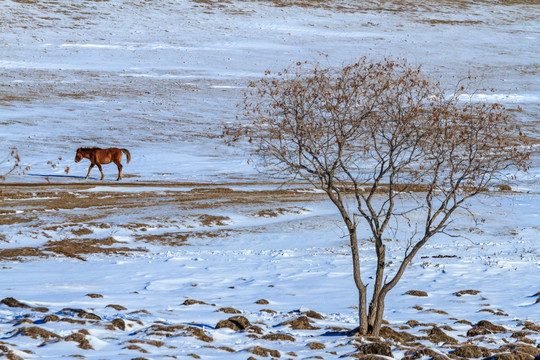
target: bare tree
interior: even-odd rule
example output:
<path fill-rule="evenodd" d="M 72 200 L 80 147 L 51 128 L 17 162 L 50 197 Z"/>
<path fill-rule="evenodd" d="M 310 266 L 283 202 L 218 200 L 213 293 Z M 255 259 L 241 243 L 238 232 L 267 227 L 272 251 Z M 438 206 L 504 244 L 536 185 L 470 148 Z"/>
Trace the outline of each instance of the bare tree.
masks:
<path fill-rule="evenodd" d="M 500 105 L 465 101 L 460 86 L 451 95 L 445 94 L 438 83 L 423 75 L 420 68 L 410 66 L 404 61 L 386 60 L 375 64 L 364 58 L 354 64 L 337 69 L 302 63 L 275 75 L 267 72 L 264 79 L 250 83 L 243 105 L 247 124 L 226 130 L 229 136 L 248 136 L 267 166 L 291 178 L 301 178 L 324 191 L 339 211 L 349 237 L 353 266 L 353 276 L 358 292 L 360 334 L 378 335 L 382 323 L 386 295 L 400 280 L 407 266 L 427 241 L 437 234 L 444 233 L 456 209 L 469 207 L 467 200 L 506 178 L 509 170 L 526 170 L 528 166 L 527 142 L 519 128 Z M 357 228 L 361 222 L 369 227 L 377 258 L 372 295 L 368 304 L 368 289 L 358 249 Z M 398 236 L 404 242 L 402 262 L 392 267 L 387 266 L 386 243 L 391 236 Z"/>
<path fill-rule="evenodd" d="M 21 168 L 20 163 L 20 158 L 18 154 L 18 152 L 16 148 L 12 148 L 7 158 L 2 161 L 0 161 L 0 164 L 4 162 L 6 166 L 7 164 L 7 169 L 4 169 L 3 173 L 0 173 L 0 180 L 5 180 L 8 175 Z"/>

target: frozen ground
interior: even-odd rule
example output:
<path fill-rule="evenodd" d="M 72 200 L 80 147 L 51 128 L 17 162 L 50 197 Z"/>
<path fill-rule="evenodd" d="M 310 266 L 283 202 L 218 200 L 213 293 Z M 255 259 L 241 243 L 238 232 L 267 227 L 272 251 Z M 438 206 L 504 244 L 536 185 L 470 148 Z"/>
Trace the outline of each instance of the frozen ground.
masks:
<path fill-rule="evenodd" d="M 334 357 L 356 353 L 360 340 L 345 335 L 356 326 L 356 300 L 348 248 L 336 213 L 322 195 L 302 190 L 274 190 L 239 184 L 224 188 L 169 185 L 165 187 L 122 187 L 68 186 L 62 184 L 43 186 L 8 186 L 4 188 L 1 262 L 3 303 L 0 307 L 1 344 L 25 359 L 73 356 L 95 359 L 129 359 L 137 357 L 152 359 L 199 357 L 207 359 L 243 359 L 265 353 L 254 346 L 277 351 L 285 358 Z M 410 343 L 387 339 L 394 358 L 425 347 L 447 354 L 467 342 L 498 352 L 527 349 L 530 353 L 540 341 L 538 276 L 539 268 L 539 194 L 509 194 L 484 197 L 474 202 L 474 213 L 485 221 L 479 225 L 461 213 L 451 230 L 462 238 L 438 237 L 425 248 L 387 299 L 386 316 L 391 328 L 418 336 Z M 503 332 L 478 337 L 466 333 L 481 319 L 503 327 Z M 361 229 L 361 257 L 367 273 L 375 261 L 366 229 Z M 218 327 L 219 321 L 243 315 L 253 326 L 242 332 Z M 322 317 L 311 319 L 312 330 L 282 324 L 306 313 L 311 309 Z M 389 262 L 399 262 L 404 243 L 389 242 Z M 435 324 L 456 341 L 456 345 L 427 333 Z M 408 290 L 425 290 L 427 297 L 407 295 Z"/>
<path fill-rule="evenodd" d="M 224 123 L 236 121 L 236 106 L 248 81 L 261 77 L 266 69 L 279 70 L 298 60 L 316 60 L 336 66 L 366 54 L 374 58 L 404 56 L 444 82 L 452 83 L 469 72 L 482 78 L 481 85 L 495 92 L 481 91 L 477 97 L 507 105 L 533 138 L 538 139 L 540 83 L 539 5 L 529 1 L 381 1 L 273 2 L 269 1 L 0 1 L 0 155 L 2 161 L 10 148 L 17 147 L 27 173 L 10 176 L 0 188 L 0 292 L 0 355 L 30 359 L 70 357 L 94 359 L 172 358 L 241 359 L 265 357 L 264 349 L 279 351 L 281 358 L 334 358 L 355 353 L 360 340 L 345 335 L 356 326 L 356 303 L 347 244 L 334 209 L 322 196 L 304 187 L 280 188 L 256 170 L 239 149 L 227 148 L 219 137 Z M 425 248 L 390 295 L 385 312 L 389 328 L 418 336 L 409 342 L 386 336 L 394 358 L 401 358 L 415 349 L 429 348 L 446 355 L 468 342 L 496 352 L 537 352 L 540 335 L 540 241 L 540 183 L 538 153 L 533 153 L 533 170 L 513 183 L 514 192 L 497 193 L 475 200 L 474 213 L 485 222 L 476 224 L 460 213 L 452 230 L 459 238 L 438 237 Z M 124 167 L 126 178 L 121 184 L 106 182 L 84 181 L 88 163 L 73 163 L 77 146 L 124 146 L 132 151 L 132 162 Z M 498 333 L 474 336 L 466 333 L 481 319 L 505 328 Z M 215 327 L 230 316 L 244 316 L 253 326 L 243 331 Z M 322 318 L 310 318 L 313 330 L 282 324 L 310 311 L 315 310 Z M 362 257 L 367 269 L 375 261 L 366 233 L 362 233 Z M 399 258 L 403 243 L 389 243 L 394 263 Z M 116 179 L 115 167 L 104 166 L 106 180 Z M 436 336 L 435 324 L 458 343 Z M 424 290 L 428 297 L 405 295 L 408 290 Z M 413 356 L 428 359 L 428 351 Z M 476 290 L 459 297 L 461 290 Z"/>

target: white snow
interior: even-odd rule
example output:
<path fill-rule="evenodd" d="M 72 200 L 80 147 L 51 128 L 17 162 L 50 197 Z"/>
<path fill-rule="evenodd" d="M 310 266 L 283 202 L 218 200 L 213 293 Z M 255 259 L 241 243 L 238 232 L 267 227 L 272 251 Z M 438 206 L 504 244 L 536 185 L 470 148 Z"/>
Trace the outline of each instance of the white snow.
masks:
<path fill-rule="evenodd" d="M 345 64 L 359 57 L 405 57 L 448 86 L 471 73 L 480 77 L 479 87 L 493 90 L 474 94 L 474 100 L 501 102 L 526 125 L 525 130 L 538 140 L 540 37 L 540 7 L 526 2 L 509 5 L 494 1 L 456 2 L 390 2 L 334 1 L 316 6 L 275 6 L 271 1 L 159 1 L 34 2 L 0 1 L 0 160 L 15 146 L 27 171 L 8 176 L 7 182 L 57 183 L 61 193 L 65 184 L 89 185 L 89 189 L 71 190 L 76 196 L 100 199 L 114 193 L 187 193 L 197 186 L 186 183 L 221 184 L 235 191 L 275 190 L 244 149 L 227 147 L 220 137 L 224 123 L 235 123 L 243 93 L 249 81 L 263 76 L 265 70 L 278 71 L 296 61 L 310 60 L 331 66 Z M 153 207 L 143 202 L 136 209 L 109 216 L 110 227 L 87 226 L 98 239 L 113 238 L 124 246 L 149 250 L 128 255 L 84 255 L 85 261 L 60 256 L 1 262 L 1 298 L 12 297 L 28 305 L 49 307 L 49 315 L 70 307 L 98 314 L 106 323 L 120 317 L 129 325 L 126 331 L 105 329 L 101 324 L 40 323 L 46 314 L 0 305 L 0 341 L 24 359 L 59 358 L 81 354 L 88 359 L 114 359 L 186 357 L 194 353 L 205 359 L 247 359 L 251 354 L 242 350 L 255 345 L 306 356 L 337 357 L 355 350 L 347 336 L 324 336 L 330 326 L 353 329 L 357 324 L 356 299 L 348 245 L 333 204 L 321 199 L 294 204 L 293 211 L 274 217 L 254 217 L 244 207 L 216 208 L 212 214 L 228 218 L 223 225 L 203 226 L 193 215 L 180 213 L 174 205 Z M 465 214 L 459 214 L 452 226 L 457 238 L 440 236 L 429 242 L 388 297 L 384 316 L 396 329 L 410 319 L 453 327 L 447 334 L 460 339 L 471 326 L 455 323 L 455 318 L 474 322 L 484 319 L 517 331 L 525 319 L 540 324 L 540 303 L 536 303 L 540 270 L 540 169 L 536 147 L 531 172 L 516 177 L 512 192 L 474 200 L 473 212 L 485 221 L 477 225 Z M 0 203 L 0 249 L 40 245 L 67 237 L 69 229 L 46 229 L 46 224 L 6 223 L 10 211 L 26 216 L 32 199 Z M 112 186 L 117 172 L 113 164 L 104 167 L 106 182 L 98 183 L 99 171 L 94 169 L 89 180 L 84 180 L 89 162 L 74 163 L 75 150 L 80 146 L 125 147 L 132 152 L 131 164 L 124 164 L 124 182 L 141 183 L 141 186 Z M 297 342 L 256 340 L 227 329 L 214 329 L 217 322 L 232 316 L 215 310 L 231 306 L 267 332 L 291 333 Z M 157 234 L 225 230 L 227 235 L 189 240 L 187 247 L 139 243 L 137 231 L 121 225 L 149 218 L 147 234 Z M 39 326 L 64 337 L 84 328 L 93 350 L 80 350 L 74 341 L 47 342 L 16 334 L 15 324 L 27 316 Z M 215 339 L 209 344 L 192 337 L 145 335 L 151 325 L 158 324 L 196 326 Z M 311 308 L 325 317 L 315 323 L 321 330 L 293 330 L 277 325 Z M 360 227 L 361 255 L 367 274 L 375 259 L 366 228 Z M 149 354 L 127 348 L 127 340 L 163 340 L 161 347 L 136 342 Z M 404 244 L 389 243 L 389 261 L 399 262 Z M 430 295 L 424 299 L 403 294 L 410 289 L 424 290 Z M 481 294 L 455 297 L 455 291 L 477 289 Z M 326 350 L 309 350 L 312 340 L 325 344 Z M 187 299 L 201 300 L 209 305 L 181 305 Z M 503 344 L 502 336 L 493 335 L 493 349 Z M 210 347 L 229 346 L 238 352 L 230 353 Z M 0 161 L 0 174 L 6 172 L 11 163 Z M 61 210 L 51 209 L 53 218 L 64 216 Z M 109 304 L 123 305 L 128 311 L 114 310 Z M 403 350 L 393 349 L 395 359 L 404 356 Z M 314 189 L 299 187 L 298 192 L 315 193 Z M 254 304 L 257 299 L 268 299 L 269 305 Z M 539 332 L 528 337 L 540 344 Z M 100 293 L 104 298 L 88 298 L 89 293 Z M 426 311 L 430 309 L 446 311 L 447 315 Z M 484 309 L 508 315 L 498 316 Z"/>

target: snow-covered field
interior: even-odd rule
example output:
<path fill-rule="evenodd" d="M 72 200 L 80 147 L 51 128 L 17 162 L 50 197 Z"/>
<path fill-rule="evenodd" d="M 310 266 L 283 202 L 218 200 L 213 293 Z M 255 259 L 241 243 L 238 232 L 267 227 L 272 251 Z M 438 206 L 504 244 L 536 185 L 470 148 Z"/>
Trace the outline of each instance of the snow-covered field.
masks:
<path fill-rule="evenodd" d="M 298 60 L 314 60 L 337 66 L 360 57 L 405 57 L 449 85 L 470 73 L 480 76 L 478 99 L 502 102 L 537 140 L 540 108 L 540 7 L 532 1 L 382 1 L 282 1 L 5 1 L 0 3 L 0 162 L 15 146 L 27 171 L 9 176 L 0 189 L 0 337 L 0 355 L 29 359 L 70 357 L 94 359 L 246 358 L 332 358 L 357 353 L 361 340 L 345 334 L 356 326 L 356 293 L 351 275 L 350 255 L 336 211 L 323 196 L 300 184 L 281 187 L 255 168 L 241 149 L 226 147 L 220 137 L 224 124 L 236 121 L 237 107 L 248 80 L 260 78 L 266 69 L 279 70 Z M 534 152 L 531 173 L 518 177 L 512 191 L 495 193 L 474 200 L 473 211 L 483 221 L 476 225 L 466 213 L 458 214 L 452 230 L 460 238 L 438 237 L 428 244 L 386 300 L 387 341 L 394 359 L 426 347 L 447 355 L 467 342 L 488 348 L 490 353 L 519 351 L 537 355 L 540 336 L 540 178 L 538 154 Z M 118 146 L 130 149 L 133 161 L 124 167 L 124 182 L 117 184 L 115 166 L 104 166 L 106 181 L 98 184 L 98 170 L 85 182 L 88 162 L 72 162 L 78 146 Z M 361 254 L 367 270 L 375 262 L 366 229 L 360 228 Z M 243 316 L 252 325 L 240 332 L 216 324 L 233 316 Z M 483 335 L 466 334 L 481 319 L 505 328 Z M 394 263 L 400 259 L 403 243 L 389 243 Z M 418 336 L 410 341 L 399 341 L 390 329 Z M 436 355 L 424 349 L 411 358 L 429 358 Z M 409 290 L 425 290 L 425 298 L 406 294 Z M 455 340 L 441 336 L 435 325 Z M 9 165 L 1 163 L 0 175 Z M 484 357 L 485 353 L 461 357 Z"/>

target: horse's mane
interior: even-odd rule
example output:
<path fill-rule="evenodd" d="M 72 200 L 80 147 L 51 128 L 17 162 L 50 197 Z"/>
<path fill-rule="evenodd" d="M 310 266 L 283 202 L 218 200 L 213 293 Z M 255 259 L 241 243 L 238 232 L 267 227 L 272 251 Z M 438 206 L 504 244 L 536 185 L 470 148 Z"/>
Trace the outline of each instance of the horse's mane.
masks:
<path fill-rule="evenodd" d="M 80 147 L 79 149 L 78 147 L 78 152 L 79 150 L 84 151 L 95 150 L 99 150 L 102 148 L 96 147 Z"/>

